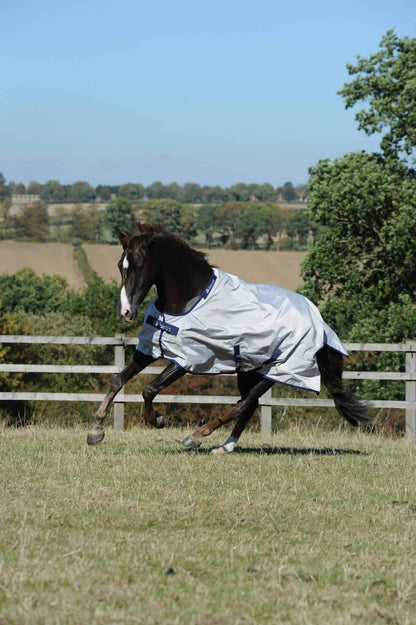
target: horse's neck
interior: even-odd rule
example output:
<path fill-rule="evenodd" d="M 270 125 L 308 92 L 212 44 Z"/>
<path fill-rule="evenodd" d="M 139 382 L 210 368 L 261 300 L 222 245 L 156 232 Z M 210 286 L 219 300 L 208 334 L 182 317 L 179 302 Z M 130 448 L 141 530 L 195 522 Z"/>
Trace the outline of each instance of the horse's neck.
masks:
<path fill-rule="evenodd" d="M 212 269 L 208 263 L 181 254 L 172 259 L 167 259 L 159 274 L 156 284 L 158 295 L 158 307 L 166 313 L 177 314 L 182 314 L 191 308 L 201 296 L 207 284 L 212 273 Z"/>

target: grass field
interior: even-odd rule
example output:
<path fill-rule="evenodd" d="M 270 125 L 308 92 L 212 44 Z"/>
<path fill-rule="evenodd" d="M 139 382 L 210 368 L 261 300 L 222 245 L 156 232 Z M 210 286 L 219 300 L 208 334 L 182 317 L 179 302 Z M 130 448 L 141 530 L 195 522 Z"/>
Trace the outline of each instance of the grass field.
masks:
<path fill-rule="evenodd" d="M 206 253 L 210 263 L 225 271 L 238 275 L 247 282 L 266 283 L 294 290 L 303 283 L 300 277 L 300 265 L 306 256 L 306 252 L 288 251 L 242 250 L 235 250 L 216 248 L 209 250 L 202 250 Z M 84 246 L 91 266 L 106 280 L 119 280 L 119 271 L 117 266 L 121 253 L 121 247 L 117 246 L 85 244 Z"/>
<path fill-rule="evenodd" d="M 70 286 L 76 289 L 82 288 L 85 284 L 83 277 L 74 259 L 73 252 L 73 246 L 69 244 L 55 243 L 42 243 L 5 240 L 0 242 L 0 272 L 10 274 L 27 267 L 31 268 L 36 273 L 40 275 L 44 273 L 61 275 L 67 280 Z"/>
<path fill-rule="evenodd" d="M 268 283 L 294 290 L 301 285 L 300 266 L 306 255 L 306 252 L 287 251 L 243 250 L 214 249 L 205 251 L 211 263 L 226 271 L 236 274 L 248 282 Z M 60 275 L 66 278 L 70 286 L 77 289 L 85 287 L 85 282 L 74 257 L 74 250 L 72 244 L 27 242 L 0 240 L 0 272 L 13 273 L 25 267 L 30 267 L 39 275 L 43 273 Z M 91 267 L 106 281 L 114 279 L 119 282 L 120 276 L 117 266 L 122 250 L 121 246 L 83 244 Z"/>
<path fill-rule="evenodd" d="M 416 458 L 414 442 L 359 434 L 290 431 L 276 435 L 246 434 L 241 453 L 215 457 L 203 452 L 182 453 L 180 442 L 187 432 L 174 429 L 159 431 L 139 428 L 115 435 L 110 428 L 103 446 L 87 448 L 84 429 L 1 429 L 1 501 L 0 624 L 4 625 L 145 624 L 223 625 L 289 623 L 299 625 L 379 624 L 414 624 L 416 620 Z M 209 444 L 222 443 L 225 433 L 216 433 Z"/>

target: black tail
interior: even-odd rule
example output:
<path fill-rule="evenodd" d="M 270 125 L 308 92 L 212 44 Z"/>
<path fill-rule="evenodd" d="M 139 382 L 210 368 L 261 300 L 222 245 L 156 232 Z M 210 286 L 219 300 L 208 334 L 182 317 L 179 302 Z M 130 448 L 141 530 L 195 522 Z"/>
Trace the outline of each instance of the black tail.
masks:
<path fill-rule="evenodd" d="M 335 404 L 337 410 L 351 425 L 356 426 L 360 424 L 367 424 L 372 420 L 368 412 L 368 402 L 359 398 L 353 393 L 345 389 L 342 382 L 343 362 L 343 356 L 338 352 L 325 345 L 317 354 L 317 360 L 321 375 L 321 378 Z"/>

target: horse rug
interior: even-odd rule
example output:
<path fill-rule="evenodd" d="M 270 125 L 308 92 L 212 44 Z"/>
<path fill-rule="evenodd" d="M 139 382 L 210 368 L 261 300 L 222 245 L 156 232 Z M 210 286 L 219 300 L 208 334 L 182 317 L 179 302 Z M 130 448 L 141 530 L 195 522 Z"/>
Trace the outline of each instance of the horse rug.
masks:
<path fill-rule="evenodd" d="M 156 359 L 160 358 L 175 362 L 191 374 L 225 374 L 255 370 L 265 378 L 315 392 L 320 391 L 320 377 L 316 354 L 325 344 L 347 356 L 348 353 L 336 334 L 323 320 L 317 307 L 305 297 L 292 291 L 269 285 L 247 283 L 235 276 L 214 268 L 211 278 L 200 299 L 184 314 L 174 315 L 160 311 L 157 307 L 157 299 L 153 300 L 146 310 L 144 324 L 139 334 L 137 350 Z"/>

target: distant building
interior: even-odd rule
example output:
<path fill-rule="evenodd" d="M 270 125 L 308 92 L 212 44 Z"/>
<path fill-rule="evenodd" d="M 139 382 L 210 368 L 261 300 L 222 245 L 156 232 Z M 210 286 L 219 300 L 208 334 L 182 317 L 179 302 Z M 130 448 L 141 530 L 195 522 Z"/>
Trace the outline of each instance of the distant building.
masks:
<path fill-rule="evenodd" d="M 40 200 L 40 195 L 36 194 L 12 194 L 12 200 L 13 204 L 17 204 L 22 205 L 27 204 L 31 204 L 39 200 Z"/>

